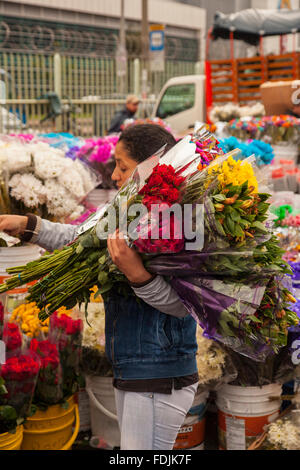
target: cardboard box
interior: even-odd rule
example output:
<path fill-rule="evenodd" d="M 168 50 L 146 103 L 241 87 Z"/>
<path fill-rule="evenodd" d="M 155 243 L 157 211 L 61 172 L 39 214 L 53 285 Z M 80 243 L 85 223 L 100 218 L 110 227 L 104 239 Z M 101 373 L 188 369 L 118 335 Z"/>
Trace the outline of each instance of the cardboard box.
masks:
<path fill-rule="evenodd" d="M 295 92 L 294 97 L 298 98 L 300 103 L 300 80 L 292 80 L 294 81 L 289 81 L 267 82 L 263 83 L 260 87 L 262 102 L 265 108 L 266 115 L 272 115 L 289 114 L 293 106 L 292 97 Z"/>

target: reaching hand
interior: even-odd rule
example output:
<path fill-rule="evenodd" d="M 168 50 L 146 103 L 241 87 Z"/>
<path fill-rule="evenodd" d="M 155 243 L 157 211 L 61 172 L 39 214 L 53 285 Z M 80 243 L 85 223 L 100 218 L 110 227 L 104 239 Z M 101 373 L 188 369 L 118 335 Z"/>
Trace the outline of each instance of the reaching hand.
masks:
<path fill-rule="evenodd" d="M 5 214 L 6 215 L 0 215 L 0 232 L 2 231 L 12 236 L 23 234 L 25 230 L 27 225 L 28 217 L 26 216 L 13 215 L 9 215 Z"/>
<path fill-rule="evenodd" d="M 142 283 L 150 279 L 151 275 L 144 267 L 142 260 L 140 256 L 134 248 L 129 248 L 126 242 L 122 233 L 116 230 L 114 234 L 108 236 L 107 244 L 109 252 L 111 256 L 113 262 L 118 268 L 127 278 L 130 282 L 137 283 Z"/>

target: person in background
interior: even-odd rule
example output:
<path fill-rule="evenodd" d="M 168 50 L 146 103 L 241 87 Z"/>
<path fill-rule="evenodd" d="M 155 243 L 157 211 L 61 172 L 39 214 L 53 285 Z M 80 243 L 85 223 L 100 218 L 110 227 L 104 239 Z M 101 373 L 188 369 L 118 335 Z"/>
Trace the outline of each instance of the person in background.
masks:
<path fill-rule="evenodd" d="M 123 123 L 126 119 L 132 119 L 136 113 L 138 109 L 139 103 L 140 101 L 138 97 L 134 95 L 128 95 L 126 99 L 126 104 L 124 108 L 116 112 L 111 121 L 110 126 L 108 130 L 108 134 L 117 133 L 121 131 L 121 127 Z"/>

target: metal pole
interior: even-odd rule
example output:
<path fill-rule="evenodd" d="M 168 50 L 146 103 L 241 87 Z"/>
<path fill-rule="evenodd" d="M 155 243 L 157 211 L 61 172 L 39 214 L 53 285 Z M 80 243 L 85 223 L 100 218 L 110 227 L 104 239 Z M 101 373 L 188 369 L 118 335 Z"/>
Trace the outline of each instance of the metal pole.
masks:
<path fill-rule="evenodd" d="M 142 20 L 141 24 L 142 28 L 141 33 L 142 55 L 142 62 L 143 60 L 142 69 L 142 92 L 143 98 L 147 98 L 147 89 L 149 69 L 149 34 L 148 11 L 148 0 L 142 0 Z"/>
<path fill-rule="evenodd" d="M 60 54 L 56 53 L 55 52 L 54 59 L 54 90 L 57 94 L 60 99 L 62 98 L 62 81 L 61 62 L 61 58 Z M 56 130 L 58 132 L 62 131 L 62 116 L 58 116 L 55 120 L 55 124 Z"/>
<path fill-rule="evenodd" d="M 117 51 L 116 54 L 116 65 L 118 80 L 118 88 L 121 95 L 125 95 L 127 91 L 127 60 L 126 39 L 125 26 L 124 3 L 125 0 L 121 0 L 120 24 L 119 38 Z"/>

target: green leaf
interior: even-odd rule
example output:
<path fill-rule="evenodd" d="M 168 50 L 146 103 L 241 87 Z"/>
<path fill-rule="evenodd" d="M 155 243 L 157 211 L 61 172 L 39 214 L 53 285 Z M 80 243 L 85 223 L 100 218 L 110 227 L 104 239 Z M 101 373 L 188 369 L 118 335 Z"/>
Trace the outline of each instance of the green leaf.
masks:
<path fill-rule="evenodd" d="M 262 323 L 262 321 L 255 316 L 254 315 L 250 315 L 246 318 L 248 318 L 254 322 L 258 323 Z"/>
<path fill-rule="evenodd" d="M 106 292 L 107 292 L 112 289 L 113 285 L 114 284 L 110 281 L 109 280 L 106 284 L 98 289 L 98 292 L 102 295 Z"/>
<path fill-rule="evenodd" d="M 241 218 L 239 212 L 233 208 L 230 209 L 232 209 L 231 216 L 232 220 L 236 222 L 240 222 Z"/>
<path fill-rule="evenodd" d="M 0 406 L 0 417 L 6 420 L 15 420 L 17 419 L 17 415 L 16 411 L 13 407 L 8 405 L 3 405 L 5 406 Z"/>
<path fill-rule="evenodd" d="M 229 232 L 230 232 L 232 236 L 235 236 L 235 224 L 230 217 L 229 215 L 225 220 L 224 223 L 227 227 Z"/>
<path fill-rule="evenodd" d="M 235 235 L 238 237 L 244 237 L 245 233 L 244 235 L 244 232 L 239 224 L 236 224 L 235 229 Z"/>
<path fill-rule="evenodd" d="M 268 231 L 264 225 L 264 224 L 259 221 L 256 220 L 256 221 L 251 224 L 251 227 L 254 228 L 259 231 L 266 234 L 268 233 Z"/>
<path fill-rule="evenodd" d="M 100 271 L 98 275 L 98 281 L 101 286 L 103 286 L 108 280 L 108 276 L 107 272 L 103 271 Z"/>
<path fill-rule="evenodd" d="M 220 202 L 221 202 L 225 200 L 226 198 L 227 197 L 223 194 L 218 194 L 212 197 L 215 200 L 213 201 Z"/>
<path fill-rule="evenodd" d="M 260 213 L 264 213 L 269 209 L 270 205 L 270 204 L 264 202 L 260 202 L 257 206 L 258 209 Z"/>
<path fill-rule="evenodd" d="M 226 234 L 223 228 L 221 223 L 216 219 L 215 222 L 216 227 L 219 234 L 223 236 L 226 236 Z"/>
<path fill-rule="evenodd" d="M 103 255 L 99 258 L 98 263 L 101 265 L 105 263 L 107 259 L 107 257 L 105 254 Z"/>
<path fill-rule="evenodd" d="M 248 220 L 241 218 L 240 217 L 239 223 L 242 227 L 247 228 L 245 227 L 250 227 L 250 222 Z"/>
<path fill-rule="evenodd" d="M 234 337 L 236 336 L 229 326 L 228 326 L 227 322 L 223 320 L 219 320 L 219 324 L 222 330 L 222 334 L 224 334 L 224 336 L 229 336 Z"/>
<path fill-rule="evenodd" d="M 261 201 L 261 203 L 267 201 L 271 196 L 270 194 L 264 193 L 259 193 L 258 195 Z"/>

